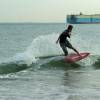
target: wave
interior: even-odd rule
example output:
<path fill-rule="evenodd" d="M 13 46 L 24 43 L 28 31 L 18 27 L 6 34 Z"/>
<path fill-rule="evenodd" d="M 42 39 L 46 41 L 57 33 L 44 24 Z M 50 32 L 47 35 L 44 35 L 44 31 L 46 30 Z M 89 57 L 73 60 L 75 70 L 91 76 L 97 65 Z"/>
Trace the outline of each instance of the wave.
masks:
<path fill-rule="evenodd" d="M 9 64 L 6 63 L 4 64 L 0 64 L 0 74 L 6 74 L 18 72 L 26 69 L 29 68 L 26 64 L 23 64 L 19 65 L 15 63 L 7 63 Z"/>
<path fill-rule="evenodd" d="M 96 55 L 91 55 L 86 58 L 82 60 L 78 61 L 74 63 L 68 63 L 64 61 L 64 56 L 53 56 L 55 57 L 50 56 L 46 57 L 42 57 L 42 59 L 40 56 L 40 61 L 38 63 L 40 64 L 38 64 L 40 69 L 47 69 L 45 68 L 49 69 L 51 68 L 56 69 L 60 69 L 58 68 L 63 69 L 69 70 L 70 69 L 76 70 L 74 69 L 79 70 L 81 70 L 86 69 L 84 70 L 88 69 L 86 70 L 91 69 L 98 69 L 96 68 L 100 69 L 100 56 Z"/>
<path fill-rule="evenodd" d="M 100 69 L 100 56 L 94 64 L 93 64 L 95 67 L 95 69 Z"/>
<path fill-rule="evenodd" d="M 80 69 L 81 67 L 88 66 L 94 66 L 99 68 L 100 62 L 100 58 L 99 53 L 98 51 L 96 55 L 95 49 L 94 51 L 90 49 L 89 48 L 85 43 L 80 45 L 79 44 L 77 38 L 78 40 L 78 36 L 76 33 L 76 36 L 72 37 L 73 39 L 72 43 L 77 47 L 77 46 L 82 49 L 81 50 L 80 52 L 82 52 L 86 51 L 90 52 L 90 56 L 85 59 L 73 64 L 69 64 L 64 62 L 63 59 L 58 59 L 60 58 L 56 55 L 62 55 L 63 53 L 59 45 L 55 43 L 58 37 L 58 34 L 53 33 L 53 34 L 46 35 L 42 35 L 38 37 L 36 37 L 23 53 L 18 53 L 12 57 L 10 58 L 8 58 L 2 62 L 1 60 L 0 64 L 1 62 L 0 67 L 1 72 L 0 70 L 1 75 L 3 73 L 19 72 L 17 71 L 23 70 L 30 67 L 35 66 L 37 67 L 38 66 L 41 68 L 46 68 L 47 65 L 47 68 L 57 68 L 72 69 L 70 68 L 74 69 L 77 68 L 75 69 Z M 81 41 L 80 43 L 82 43 L 82 41 L 80 40 L 84 40 L 83 39 L 79 40 Z M 69 50 L 69 53 L 73 51 Z M 33 64 L 36 63 L 35 65 Z M 86 40 L 85 42 L 87 42 Z M 90 43 L 92 42 L 88 42 Z M 90 45 L 92 44 L 88 44 Z M 54 56 L 56 57 L 53 57 Z"/>
<path fill-rule="evenodd" d="M 0 62 L 0 74 L 6 74 L 18 72 L 26 69 L 30 68 L 34 61 L 35 64 L 35 57 L 34 59 L 30 57 L 28 57 L 30 56 L 26 54 L 28 53 L 23 52 L 25 53 L 19 53 L 15 55 L 12 57 L 5 59 L 1 61 Z"/>
<path fill-rule="evenodd" d="M 74 63 L 70 64 L 72 63 L 68 63 L 64 61 L 64 56 L 57 56 L 51 57 L 51 56 L 39 58 L 37 62 L 33 63 L 29 66 L 22 61 L 10 62 L 6 63 L 8 62 L 0 64 L 0 74 L 6 74 L 13 73 L 21 71 L 26 70 L 29 68 L 31 68 L 35 70 L 42 70 L 46 69 L 44 70 L 48 69 L 47 70 L 51 69 L 56 70 L 56 69 L 59 70 L 57 69 L 64 70 L 82 70 L 90 68 L 96 69 L 100 69 L 100 57 L 99 57 L 96 55 L 91 55 L 85 59 L 82 60 L 78 62 Z"/>
<path fill-rule="evenodd" d="M 38 64 L 39 68 L 39 69 L 43 70 L 44 69 L 55 69 L 53 70 L 58 69 L 68 70 L 71 69 L 80 69 L 78 68 L 82 66 L 76 63 L 71 63 L 73 64 L 67 63 L 66 63 L 62 57 L 58 58 L 60 57 L 53 57 L 51 58 L 46 58 L 41 60 L 43 61 Z"/>

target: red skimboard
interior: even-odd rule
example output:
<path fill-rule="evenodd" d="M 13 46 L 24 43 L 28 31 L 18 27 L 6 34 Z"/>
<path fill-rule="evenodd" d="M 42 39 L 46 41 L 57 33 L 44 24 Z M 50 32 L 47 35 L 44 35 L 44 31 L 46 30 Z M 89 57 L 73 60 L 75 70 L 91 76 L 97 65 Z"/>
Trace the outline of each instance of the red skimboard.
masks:
<path fill-rule="evenodd" d="M 87 57 L 90 53 L 86 53 L 88 52 L 84 53 L 80 53 L 81 56 L 80 56 L 77 54 L 70 54 L 67 56 L 65 56 L 64 60 L 69 63 L 75 63 L 75 62 L 83 59 Z"/>

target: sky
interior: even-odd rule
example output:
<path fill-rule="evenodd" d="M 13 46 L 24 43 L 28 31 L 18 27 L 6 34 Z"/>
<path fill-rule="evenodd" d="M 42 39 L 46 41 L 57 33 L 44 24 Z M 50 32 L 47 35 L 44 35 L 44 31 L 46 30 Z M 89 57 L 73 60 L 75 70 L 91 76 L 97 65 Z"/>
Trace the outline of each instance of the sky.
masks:
<path fill-rule="evenodd" d="M 0 22 L 66 22 L 66 15 L 69 14 L 80 14 L 78 13 L 83 12 L 83 14 L 100 14 L 100 0 L 0 0 Z"/>

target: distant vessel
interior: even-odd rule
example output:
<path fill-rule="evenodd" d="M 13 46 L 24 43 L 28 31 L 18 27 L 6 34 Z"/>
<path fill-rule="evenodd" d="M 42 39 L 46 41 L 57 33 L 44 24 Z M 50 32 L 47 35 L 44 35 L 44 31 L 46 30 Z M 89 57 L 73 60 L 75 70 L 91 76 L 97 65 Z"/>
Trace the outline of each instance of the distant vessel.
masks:
<path fill-rule="evenodd" d="M 85 15 L 81 13 L 78 15 L 67 15 L 66 21 L 68 22 L 66 23 L 75 24 L 87 24 L 96 23 L 100 23 L 100 14 L 95 14 L 89 15 Z"/>

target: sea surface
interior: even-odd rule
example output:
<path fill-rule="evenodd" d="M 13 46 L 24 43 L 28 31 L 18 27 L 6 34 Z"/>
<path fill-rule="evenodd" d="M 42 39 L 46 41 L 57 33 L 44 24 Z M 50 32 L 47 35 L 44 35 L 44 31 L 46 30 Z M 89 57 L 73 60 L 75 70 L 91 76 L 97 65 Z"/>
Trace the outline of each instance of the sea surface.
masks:
<path fill-rule="evenodd" d="M 78 62 L 72 64 L 65 62 L 63 58 L 59 55 L 63 55 L 63 53 L 59 45 L 60 44 L 56 44 L 56 40 L 57 40 L 61 32 L 65 29 L 68 24 L 62 23 L 0 23 L 0 100 L 100 100 L 100 24 L 75 24 L 72 32 L 72 36 L 69 40 L 76 49 L 80 52 L 89 52 L 90 54 L 87 58 Z M 72 50 L 68 49 L 69 53 L 74 53 Z"/>

